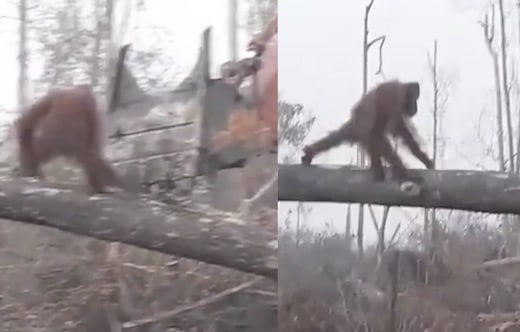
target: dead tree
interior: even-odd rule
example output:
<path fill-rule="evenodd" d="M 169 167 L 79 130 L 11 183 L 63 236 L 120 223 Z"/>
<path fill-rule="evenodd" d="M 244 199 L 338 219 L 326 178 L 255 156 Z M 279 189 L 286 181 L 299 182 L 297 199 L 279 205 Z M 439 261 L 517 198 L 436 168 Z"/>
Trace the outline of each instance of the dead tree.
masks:
<path fill-rule="evenodd" d="M 25 103 L 27 99 L 27 5 L 26 0 L 20 0 L 18 10 L 19 8 L 19 51 L 18 58 L 19 64 L 18 87 L 18 106 L 21 110 L 25 107 Z"/>
<path fill-rule="evenodd" d="M 363 43 L 363 53 L 362 51 L 363 59 L 363 89 L 362 91 L 363 95 L 367 93 L 368 79 L 368 53 L 371 47 L 379 41 L 379 65 L 376 74 L 382 74 L 382 51 L 386 36 L 383 35 L 369 41 L 369 18 L 370 12 L 375 0 L 371 0 L 365 8 L 364 22 Z M 363 231 L 364 229 L 364 204 L 360 204 L 359 208 L 358 217 L 357 242 L 359 255 L 363 255 L 364 249 L 363 239 L 364 235 Z M 365 156 L 363 150 L 359 148 L 358 153 L 358 163 L 361 166 L 365 166 Z M 388 216 L 388 211 L 384 211 L 384 215 Z M 375 220 L 374 218 L 374 223 L 378 223 Z M 383 220 L 382 224 L 386 222 Z"/>
<path fill-rule="evenodd" d="M 432 156 L 434 165 L 438 170 L 439 166 L 438 157 L 443 157 L 443 146 L 440 152 L 438 146 L 442 115 L 447 99 L 447 88 L 441 84 L 442 77 L 439 77 L 439 69 L 437 60 L 438 48 L 437 40 L 434 40 L 433 55 L 428 54 L 428 63 L 432 80 L 433 100 L 432 99 L 433 113 L 433 134 L 432 143 L 433 147 Z M 429 249 L 430 257 L 433 257 L 438 249 L 440 238 L 441 225 L 437 219 L 437 213 L 436 209 L 424 209 L 424 230 L 427 241 L 427 246 Z"/>
<path fill-rule="evenodd" d="M 491 17 L 489 14 L 485 16 L 483 21 L 479 23 L 482 27 L 487 49 L 492 61 L 495 87 L 495 95 L 497 123 L 497 138 L 499 162 L 499 171 L 505 171 L 504 133 L 503 124 L 502 95 L 502 87 L 500 81 L 500 75 L 498 54 L 493 45 L 495 34 L 495 14 L 494 7 L 491 7 Z"/>
<path fill-rule="evenodd" d="M 0 193 L 0 218 L 54 228 L 107 241 L 124 243 L 147 249 L 227 267 L 276 279 L 277 275 L 277 243 L 276 234 L 268 232 L 232 214 L 220 212 L 208 206 L 188 203 L 173 206 L 151 200 L 144 196 L 129 197 L 132 195 L 86 196 L 77 190 L 42 187 L 40 183 L 23 179 L 9 179 L 3 178 Z"/>
<path fill-rule="evenodd" d="M 516 168 L 515 170 L 517 174 L 520 173 L 520 130 L 517 134 L 516 158 Z M 518 44 L 520 47 L 520 0 L 516 0 L 517 13 L 517 17 L 518 27 L 517 32 L 519 39 L 519 44 Z M 520 128 L 520 117 L 518 120 L 518 127 L 516 128 Z"/>
<path fill-rule="evenodd" d="M 512 117 L 511 111 L 510 92 L 510 85 L 508 81 L 508 76 L 507 51 L 507 45 L 505 26 L 505 18 L 504 11 L 503 0 L 498 1 L 501 30 L 500 36 L 501 38 L 501 42 L 500 49 L 501 47 L 502 75 L 502 85 L 503 93 L 506 115 L 506 122 L 508 130 L 509 162 L 509 171 L 514 173 L 514 147 L 513 140 Z"/>

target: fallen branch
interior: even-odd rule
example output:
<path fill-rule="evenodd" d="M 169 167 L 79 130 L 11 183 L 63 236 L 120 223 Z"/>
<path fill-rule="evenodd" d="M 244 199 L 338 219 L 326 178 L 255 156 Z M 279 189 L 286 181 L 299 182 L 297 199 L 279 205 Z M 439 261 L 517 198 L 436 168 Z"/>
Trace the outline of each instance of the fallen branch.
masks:
<path fill-rule="evenodd" d="M 228 296 L 239 292 L 243 290 L 252 286 L 263 278 L 258 277 L 254 279 L 246 282 L 239 285 L 203 299 L 191 304 L 181 306 L 172 310 L 164 312 L 161 312 L 152 316 L 123 323 L 122 326 L 123 329 L 128 329 L 137 327 L 152 323 L 154 323 L 168 319 L 172 318 L 187 311 L 193 310 L 206 305 L 214 303 Z"/>
<path fill-rule="evenodd" d="M 108 241 L 124 243 L 147 249 L 227 267 L 276 279 L 277 275 L 277 243 L 276 234 L 271 234 L 256 226 L 229 213 L 223 213 L 205 205 L 181 204 L 173 206 L 151 200 L 145 197 L 120 197 L 124 195 L 99 195 L 89 197 L 76 190 L 41 187 L 41 182 L 24 179 L 12 179 L 2 178 L 0 188 L 0 218 L 59 229 L 64 231 Z"/>
<path fill-rule="evenodd" d="M 477 316 L 480 322 L 491 322 L 496 324 L 497 323 L 501 321 L 518 321 L 520 318 L 520 312 L 508 312 L 506 313 L 491 313 L 493 314 L 485 313 L 479 313 L 478 316 Z"/>
<path fill-rule="evenodd" d="M 324 167 L 293 165 L 279 165 L 278 190 L 279 201 L 299 201 L 361 203 L 400 206 L 452 209 L 496 213 L 520 214 L 520 177 L 513 174 L 463 170 L 443 170 L 439 171 L 417 170 L 410 170 L 412 175 L 418 175 L 424 178 L 424 183 L 416 196 L 405 192 L 393 181 L 377 183 L 372 180 L 372 173 L 368 170 L 350 166 L 334 166 Z"/>
<path fill-rule="evenodd" d="M 517 331 L 520 326 L 520 321 L 519 323 L 520 316 L 520 312 L 512 312 L 508 313 L 494 313 L 490 314 L 486 313 L 482 313 L 478 314 L 477 318 L 482 331 L 499 332 L 508 332 Z"/>
<path fill-rule="evenodd" d="M 240 206 L 238 210 L 238 215 L 242 218 L 247 218 L 251 212 L 252 206 L 262 199 L 269 191 L 273 186 L 277 185 L 278 175 L 276 171 L 269 180 L 261 186 L 255 194 L 250 198 L 244 199 Z"/>
<path fill-rule="evenodd" d="M 512 257 L 509 257 L 501 259 L 492 260 L 486 261 L 476 267 L 479 268 L 493 268 L 520 264 L 520 256 L 516 256 Z"/>

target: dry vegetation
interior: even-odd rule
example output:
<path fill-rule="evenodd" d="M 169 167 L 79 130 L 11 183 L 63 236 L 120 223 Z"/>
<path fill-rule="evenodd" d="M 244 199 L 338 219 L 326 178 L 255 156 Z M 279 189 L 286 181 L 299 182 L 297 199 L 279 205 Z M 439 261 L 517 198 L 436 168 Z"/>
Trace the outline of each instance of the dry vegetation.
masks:
<path fill-rule="evenodd" d="M 520 273 L 516 265 L 490 270 L 476 268 L 487 259 L 496 258 L 496 249 L 502 245 L 495 227 L 488 227 L 476 222 L 468 222 L 454 230 L 443 232 L 442 258 L 429 271 L 427 283 L 417 272 L 411 273 L 410 266 L 401 258 L 396 306 L 396 331 L 404 332 L 487 331 L 507 332 L 520 331 L 520 289 L 517 285 L 520 281 Z M 394 248 L 387 249 L 381 264 L 377 264 L 374 248 L 369 248 L 362 259 L 357 256 L 344 236 L 305 233 L 298 246 L 287 231 L 282 235 L 280 230 L 280 263 L 279 283 L 280 311 L 279 330 L 284 331 L 332 331 L 336 332 L 353 331 L 391 332 L 391 285 L 387 267 Z M 400 258 L 405 253 L 410 253 L 423 260 L 425 256 L 417 249 L 421 241 L 417 231 L 409 231 L 405 240 L 400 243 Z"/>
<path fill-rule="evenodd" d="M 276 328 L 276 284 L 268 280 L 217 266 L 212 266 L 192 260 L 173 257 L 124 245 L 110 245 L 94 239 L 89 239 L 49 229 L 3 221 L 0 226 L 0 330 L 5 332 L 32 331 L 81 331 L 89 332 L 138 331 L 267 331 Z M 274 217 L 264 215 L 262 219 Z"/>

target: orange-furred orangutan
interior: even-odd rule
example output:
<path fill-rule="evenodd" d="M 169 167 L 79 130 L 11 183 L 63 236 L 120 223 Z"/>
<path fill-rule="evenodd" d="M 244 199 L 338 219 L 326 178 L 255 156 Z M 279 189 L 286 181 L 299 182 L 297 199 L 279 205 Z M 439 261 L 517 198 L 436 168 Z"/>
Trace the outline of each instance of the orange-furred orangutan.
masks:
<path fill-rule="evenodd" d="M 117 187 L 122 188 L 122 182 L 104 155 L 104 150 L 102 132 L 102 124 L 95 97 L 89 85 L 78 85 L 71 88 L 52 90 L 26 109 L 16 121 L 16 127 L 19 155 L 20 172 L 22 176 L 37 177 L 43 179 L 41 169 L 42 165 L 58 157 L 64 157 L 78 164 L 83 170 L 90 187 L 94 193 L 106 192 L 107 187 Z"/>
<path fill-rule="evenodd" d="M 258 111 L 261 119 L 267 124 L 276 138 L 278 129 L 278 66 L 277 57 L 278 53 L 277 46 L 277 39 L 278 35 L 277 26 L 277 12 L 273 17 L 264 30 L 250 41 L 248 48 L 256 53 L 261 57 L 262 65 L 255 76 L 256 93 L 259 97 Z"/>
<path fill-rule="evenodd" d="M 381 83 L 370 90 L 356 104 L 352 109 L 350 118 L 341 126 L 320 139 L 304 147 L 302 163 L 309 164 L 316 155 L 344 143 L 359 144 L 367 153 L 370 159 L 374 180 L 383 181 L 385 177 L 382 161 L 384 158 L 393 169 L 394 177 L 400 180 L 422 180 L 409 174 L 406 167 L 398 154 L 392 146 L 389 140 L 389 136 L 400 138 L 413 155 L 429 169 L 435 168 L 433 162 L 421 148 L 417 138 L 417 133 L 411 119 L 417 112 L 417 101 L 420 95 L 420 86 L 418 82 L 403 82 L 396 80 Z"/>

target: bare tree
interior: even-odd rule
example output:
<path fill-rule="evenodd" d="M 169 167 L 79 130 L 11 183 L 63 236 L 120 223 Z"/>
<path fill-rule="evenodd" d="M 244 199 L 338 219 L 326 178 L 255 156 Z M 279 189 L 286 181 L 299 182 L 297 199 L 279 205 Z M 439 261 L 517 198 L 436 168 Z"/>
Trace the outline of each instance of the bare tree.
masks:
<path fill-rule="evenodd" d="M 437 49 L 437 40 L 434 41 L 433 57 L 428 57 L 432 78 L 433 90 L 433 152 L 433 159 L 434 165 L 436 164 L 437 154 L 438 127 L 439 113 L 438 115 L 439 109 L 438 105 L 439 101 L 439 95 L 440 91 L 438 79 Z"/>
<path fill-rule="evenodd" d="M 437 40 L 434 41 L 433 57 L 428 56 L 430 71 L 432 77 L 433 91 L 433 162 L 436 166 L 437 148 L 438 120 L 438 108 L 439 86 L 438 80 L 437 51 Z M 424 220 L 425 235 L 427 236 L 428 229 L 430 228 L 430 236 L 425 238 L 428 244 L 429 250 L 432 255 L 436 244 L 437 244 L 437 238 L 439 226 L 436 219 L 436 213 L 435 209 L 430 210 L 426 208 L 424 212 L 425 222 Z"/>
<path fill-rule="evenodd" d="M 387 36 L 382 35 L 370 41 L 369 40 L 369 18 L 370 12 L 375 0 L 371 0 L 365 8 L 364 22 L 363 43 L 363 88 L 362 92 L 364 96 L 367 92 L 368 82 L 368 54 L 370 47 L 379 42 L 379 65 L 376 74 L 382 74 L 382 49 Z M 363 257 L 364 249 L 364 244 L 363 240 L 364 236 L 364 204 L 360 204 L 359 207 L 358 218 L 357 241 L 359 255 Z M 358 149 L 358 164 L 365 167 L 365 156 L 362 149 Z M 388 212 L 385 211 L 384 215 L 388 216 Z M 386 207 L 383 209 L 387 209 L 390 207 Z M 386 221 L 382 222 L 386 224 Z"/>
<path fill-rule="evenodd" d="M 373 206 L 369 206 L 369 210 L 373 223 L 375 229 L 378 237 L 378 241 L 376 247 L 377 254 L 377 258 L 378 266 L 382 262 L 382 258 L 386 247 L 385 242 L 385 238 L 386 228 L 388 217 L 390 210 L 388 206 L 385 206 L 383 210 L 383 215 L 381 219 L 381 224 L 378 225 L 377 218 L 372 207 Z"/>
<path fill-rule="evenodd" d="M 251 34 L 267 25 L 270 20 L 271 20 L 273 12 L 277 7 L 278 0 L 246 0 L 247 5 L 248 3 L 247 20 L 246 28 L 250 35 Z"/>
<path fill-rule="evenodd" d="M 315 121 L 315 117 L 306 111 L 302 104 L 295 104 L 282 101 L 278 101 L 278 124 L 279 146 L 287 145 L 289 149 L 289 155 L 281 156 L 285 163 L 289 163 L 292 159 L 292 153 L 300 148 Z M 310 210 L 306 209 L 303 202 L 298 202 L 296 214 L 296 241 L 298 245 L 300 240 L 301 218 L 310 212 Z"/>
<path fill-rule="evenodd" d="M 91 85 L 95 87 L 98 83 L 98 79 L 100 72 L 100 65 L 99 54 L 101 50 L 102 36 L 101 30 L 103 24 L 101 15 L 101 0 L 94 0 L 94 9 L 93 11 L 96 23 L 96 29 L 94 33 L 94 44 L 90 66 L 91 64 L 90 79 Z"/>
<path fill-rule="evenodd" d="M 499 159 L 499 170 L 518 173 L 519 166 L 518 161 L 518 152 L 520 140 L 520 135 L 517 139 L 517 144 L 516 159 L 513 142 L 512 115 L 510 97 L 510 93 L 511 85 L 508 78 L 507 45 L 505 26 L 505 19 L 503 1 L 499 0 L 498 3 L 501 29 L 500 34 L 501 40 L 500 49 L 500 53 L 502 65 L 502 75 L 500 75 L 498 56 L 498 52 L 494 49 L 493 44 L 495 33 L 495 5 L 491 6 L 491 16 L 486 15 L 484 21 L 480 23 L 483 28 L 487 47 L 493 62 L 493 66 L 495 82 L 495 89 L 497 113 L 497 140 Z M 502 221 L 502 231 L 505 233 L 506 243 L 511 243 L 515 240 L 512 235 L 519 233 L 515 229 L 516 223 L 507 215 L 501 216 Z M 503 114 L 502 101 L 505 105 L 507 132 L 507 138 L 509 151 L 508 156 L 509 161 L 506 165 L 506 160 L 504 148 Z"/>
<path fill-rule="evenodd" d="M 509 171 L 512 172 L 514 171 L 514 151 L 513 140 L 512 117 L 511 111 L 510 92 L 510 88 L 508 80 L 507 48 L 507 44 L 505 26 L 505 18 L 504 11 L 503 0 L 498 0 L 499 11 L 501 30 L 500 34 L 501 40 L 501 49 L 502 75 L 502 83 L 503 93 L 506 115 L 506 121 L 508 130 L 509 162 Z"/>
<path fill-rule="evenodd" d="M 40 91 L 45 90 L 50 86 L 68 85 L 83 81 L 88 81 L 91 61 L 91 52 L 78 52 L 79 49 L 89 49 L 92 44 L 92 30 L 87 26 L 82 18 L 81 5 L 74 0 L 66 0 L 62 2 L 48 3 L 39 7 L 31 24 L 35 31 L 37 50 L 44 63 L 44 70 L 37 82 L 36 89 Z"/>
<path fill-rule="evenodd" d="M 444 148 L 439 149 L 439 143 L 442 139 L 440 137 L 440 131 L 443 113 L 445 109 L 448 96 L 447 82 L 443 82 L 439 72 L 438 59 L 438 44 L 436 39 L 434 42 L 432 55 L 428 54 L 428 63 L 432 80 L 432 88 L 433 92 L 432 101 L 433 131 L 433 150 L 432 154 L 433 158 L 433 162 L 438 170 L 439 161 L 439 156 L 442 160 Z M 436 208 L 424 210 L 424 233 L 430 257 L 434 257 L 440 245 L 441 226 L 438 220 Z"/>
<path fill-rule="evenodd" d="M 352 242 L 352 220 L 351 205 L 349 204 L 347 204 L 347 208 L 345 224 L 345 237 L 348 244 L 348 247 L 351 248 Z"/>
<path fill-rule="evenodd" d="M 495 34 L 495 10 L 493 5 L 491 8 L 491 18 L 488 13 L 480 24 L 482 26 L 486 45 L 492 61 L 495 85 L 496 118 L 497 124 L 497 140 L 499 159 L 499 170 L 503 172 L 505 169 L 504 135 L 503 122 L 502 97 L 502 89 L 500 81 L 500 76 L 498 54 L 493 45 Z"/>
<path fill-rule="evenodd" d="M 237 36 L 238 28 L 237 30 L 238 16 L 237 18 L 238 12 L 238 5 L 237 0 L 229 0 L 229 28 L 228 26 L 229 31 L 230 55 L 231 53 L 230 60 L 233 61 L 237 61 L 238 57 L 237 54 L 238 50 L 237 45 Z"/>
<path fill-rule="evenodd" d="M 517 143 L 516 150 L 516 168 L 515 170 L 517 174 L 520 173 L 520 118 L 519 116 L 518 123 Z M 519 39 L 519 47 L 520 45 L 520 0 L 517 0 L 516 4 L 517 10 L 517 23 L 518 25 L 517 32 Z"/>
<path fill-rule="evenodd" d="M 26 0 L 20 0 L 19 5 L 19 52 L 18 57 L 19 65 L 18 88 L 18 106 L 21 110 L 25 107 L 25 103 L 27 98 L 27 4 Z"/>

